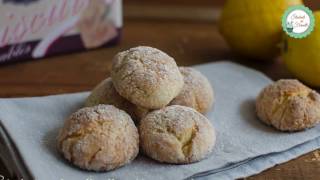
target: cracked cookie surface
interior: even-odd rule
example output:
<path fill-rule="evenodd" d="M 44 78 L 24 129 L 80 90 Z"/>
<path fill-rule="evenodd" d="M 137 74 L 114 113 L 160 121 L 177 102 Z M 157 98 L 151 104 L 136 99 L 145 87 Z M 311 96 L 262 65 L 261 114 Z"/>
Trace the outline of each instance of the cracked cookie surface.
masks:
<path fill-rule="evenodd" d="M 127 112 L 133 119 L 136 123 L 140 123 L 138 122 L 150 111 L 147 109 L 133 104 L 118 94 L 112 83 L 112 79 L 109 77 L 98 84 L 91 92 L 91 93 L 86 100 L 85 105 L 89 107 L 94 106 L 101 104 L 106 104 L 113 105 L 118 108 Z"/>
<path fill-rule="evenodd" d="M 256 111 L 259 118 L 261 120 L 265 123 L 274 127 L 282 131 L 297 131 L 306 129 L 314 126 L 320 122 L 320 95 L 315 91 L 309 88 L 301 83 L 297 80 L 292 80 L 280 80 L 264 88 L 260 93 L 256 100 Z"/>
<path fill-rule="evenodd" d="M 170 103 L 170 101 L 180 93 L 184 83 L 183 78 L 174 59 L 165 53 L 157 49 L 151 47 L 139 46 L 119 53 L 114 57 L 111 75 L 115 88 L 119 94 L 134 104 L 149 109 L 158 109 L 163 107 Z"/>
<path fill-rule="evenodd" d="M 172 105 L 159 110 L 154 111 L 145 116 L 140 123 L 139 131 L 140 133 L 140 144 L 144 153 L 153 159 L 162 162 L 177 164 L 182 164 L 196 162 L 206 158 L 212 151 L 216 140 L 215 131 L 212 125 L 207 118 L 198 112 L 191 108 L 177 105 Z"/>
<path fill-rule="evenodd" d="M 214 101 L 214 95 L 213 90 L 210 84 L 210 83 L 206 77 L 198 71 L 192 68 L 188 67 L 180 67 L 179 69 L 184 78 L 184 85 L 181 91 L 178 96 L 173 99 L 170 103 L 170 105 L 180 105 L 189 107 L 193 108 L 199 112 L 201 113 L 205 113 L 209 111 Z"/>
<path fill-rule="evenodd" d="M 64 126 L 59 134 L 57 143 L 58 149 L 68 161 L 81 168 L 82 169 L 97 171 L 109 171 L 120 167 L 131 162 L 137 155 L 139 151 L 139 137 L 137 129 L 129 115 L 111 105 L 99 105 L 97 106 L 83 108 L 72 114 L 65 122 Z"/>

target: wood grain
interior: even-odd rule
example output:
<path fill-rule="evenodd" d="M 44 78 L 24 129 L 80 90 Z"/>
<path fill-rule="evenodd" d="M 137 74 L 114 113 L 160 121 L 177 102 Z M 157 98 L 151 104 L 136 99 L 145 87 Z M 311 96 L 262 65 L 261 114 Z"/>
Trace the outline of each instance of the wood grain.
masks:
<path fill-rule="evenodd" d="M 223 60 L 227 59 L 253 68 L 263 72 L 273 79 L 288 78 L 292 77 L 283 65 L 280 58 L 275 61 L 264 62 L 257 60 L 249 60 L 238 57 L 232 53 L 220 35 L 214 22 L 208 21 L 195 21 L 195 19 L 187 20 L 175 19 L 166 20 L 138 17 L 133 18 L 127 17 L 124 23 L 125 24 L 123 38 L 120 44 L 110 49 L 102 49 L 68 55 L 63 55 L 46 59 L 6 65 L 0 67 L 0 97 L 42 96 L 46 95 L 84 91 L 89 90 L 95 86 L 98 82 L 110 75 L 111 60 L 116 52 L 138 45 L 147 45 L 156 47 L 165 51 L 172 56 L 176 58 L 178 64 L 184 66 L 210 62 Z M 269 179 L 278 180 L 318 180 L 320 172 L 320 160 L 316 157 L 320 150 L 310 153 L 295 160 L 277 166 L 247 179 L 260 180 L 265 180 Z M 4 168 L 0 166 L 0 174 L 6 175 Z M 195 3 L 192 1 L 185 1 L 190 4 Z M 146 0 L 143 2 L 149 5 Z M 183 2 L 176 0 L 175 2 Z"/>
<path fill-rule="evenodd" d="M 227 0 L 195 0 L 163 0 L 159 1 L 155 0 L 124 0 L 124 3 L 127 5 L 151 5 L 155 7 L 160 6 L 180 6 L 199 7 L 222 7 Z M 318 0 L 303 0 L 304 4 L 314 10 L 320 10 L 320 1 Z"/>
<path fill-rule="evenodd" d="M 203 21 L 212 22 L 216 23 L 217 22 L 219 17 L 220 17 L 221 10 L 220 8 L 212 7 L 201 7 L 179 6 L 163 6 L 143 5 L 129 5 L 125 7 L 124 11 L 124 15 L 128 20 L 133 19 L 140 19 L 165 20 L 194 21 L 199 22 Z"/>

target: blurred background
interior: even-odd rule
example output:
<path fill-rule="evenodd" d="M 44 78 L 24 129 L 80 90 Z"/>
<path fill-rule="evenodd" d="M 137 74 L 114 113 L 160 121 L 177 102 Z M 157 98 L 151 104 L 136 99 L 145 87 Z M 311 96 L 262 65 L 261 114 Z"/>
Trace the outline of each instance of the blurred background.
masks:
<path fill-rule="evenodd" d="M 262 71 L 273 79 L 293 77 L 282 64 L 281 61 L 273 61 L 265 62 L 257 60 L 249 60 L 245 57 L 239 57 L 230 48 L 221 34 L 218 29 L 218 22 L 225 0 L 163 0 L 159 1 L 155 0 L 123 0 L 123 6 L 124 26 L 122 30 L 122 36 L 119 44 L 110 48 L 105 48 L 84 52 L 61 55 L 33 61 L 27 61 L 0 65 L 0 97 L 32 96 L 65 93 L 89 90 L 100 81 L 109 75 L 112 57 L 118 52 L 139 45 L 146 45 L 158 48 L 166 52 L 175 58 L 179 65 L 191 65 L 227 59 L 235 61 Z M 305 0 L 305 4 L 315 11 L 320 8 L 320 0 Z"/>
<path fill-rule="evenodd" d="M 131 17 L 132 15 L 137 16 L 160 17 L 164 17 L 173 18 L 171 15 L 175 14 L 176 16 L 181 18 L 184 17 L 188 17 L 192 19 L 195 18 L 204 18 L 205 16 L 208 18 L 213 18 L 211 17 L 217 18 L 218 12 L 212 13 L 214 12 L 209 13 L 205 10 L 213 10 L 220 11 L 226 1 L 227 0 L 195 0 L 197 1 L 191 0 L 163 0 L 159 1 L 153 0 L 124 0 L 125 8 L 126 8 L 124 12 L 126 17 Z M 305 5 L 309 7 L 314 10 L 320 10 L 320 0 L 304 0 Z M 200 8 L 204 11 L 202 13 L 194 14 L 187 11 L 182 11 L 187 10 L 194 9 L 199 10 L 196 8 Z M 134 12 L 128 10 L 132 10 L 134 9 L 138 10 L 139 8 L 143 11 L 138 11 Z M 153 9 L 145 10 L 144 7 L 149 7 Z M 166 7 L 171 9 L 167 9 L 166 13 L 163 11 Z M 174 9 L 177 11 L 169 11 Z M 197 17 L 190 17 L 195 16 Z"/>

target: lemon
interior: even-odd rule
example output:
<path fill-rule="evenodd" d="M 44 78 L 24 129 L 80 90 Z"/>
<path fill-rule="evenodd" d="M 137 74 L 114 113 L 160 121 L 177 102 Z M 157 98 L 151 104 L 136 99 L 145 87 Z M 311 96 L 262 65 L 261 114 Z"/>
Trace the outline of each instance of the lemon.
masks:
<path fill-rule="evenodd" d="M 262 59 L 267 59 L 272 58 L 280 54 L 280 50 L 277 46 L 281 41 L 282 32 L 283 32 L 281 24 L 281 18 L 287 8 L 292 5 L 302 4 L 302 0 L 228 0 L 225 5 L 222 12 L 219 23 L 219 29 L 224 38 L 234 51 L 249 58 Z"/>
<path fill-rule="evenodd" d="M 286 36 L 285 43 L 285 48 L 282 56 L 285 63 L 287 67 L 295 76 L 309 85 L 316 86 L 320 87 L 320 26 L 315 25 L 314 29 L 311 34 L 306 37 L 301 39 L 297 39 Z M 320 11 L 314 13 L 315 19 L 315 23 L 320 22 Z"/>

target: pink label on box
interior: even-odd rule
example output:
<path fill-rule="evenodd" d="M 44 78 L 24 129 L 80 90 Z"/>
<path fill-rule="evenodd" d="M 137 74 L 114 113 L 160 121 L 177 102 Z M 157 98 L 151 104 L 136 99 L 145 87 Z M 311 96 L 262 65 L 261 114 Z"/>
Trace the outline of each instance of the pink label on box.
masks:
<path fill-rule="evenodd" d="M 57 0 L 53 1 L 49 0 L 0 0 L 0 63 L 26 58 L 41 58 L 50 55 L 94 48 L 115 44 L 119 38 L 119 33 L 122 26 L 121 0 Z"/>

